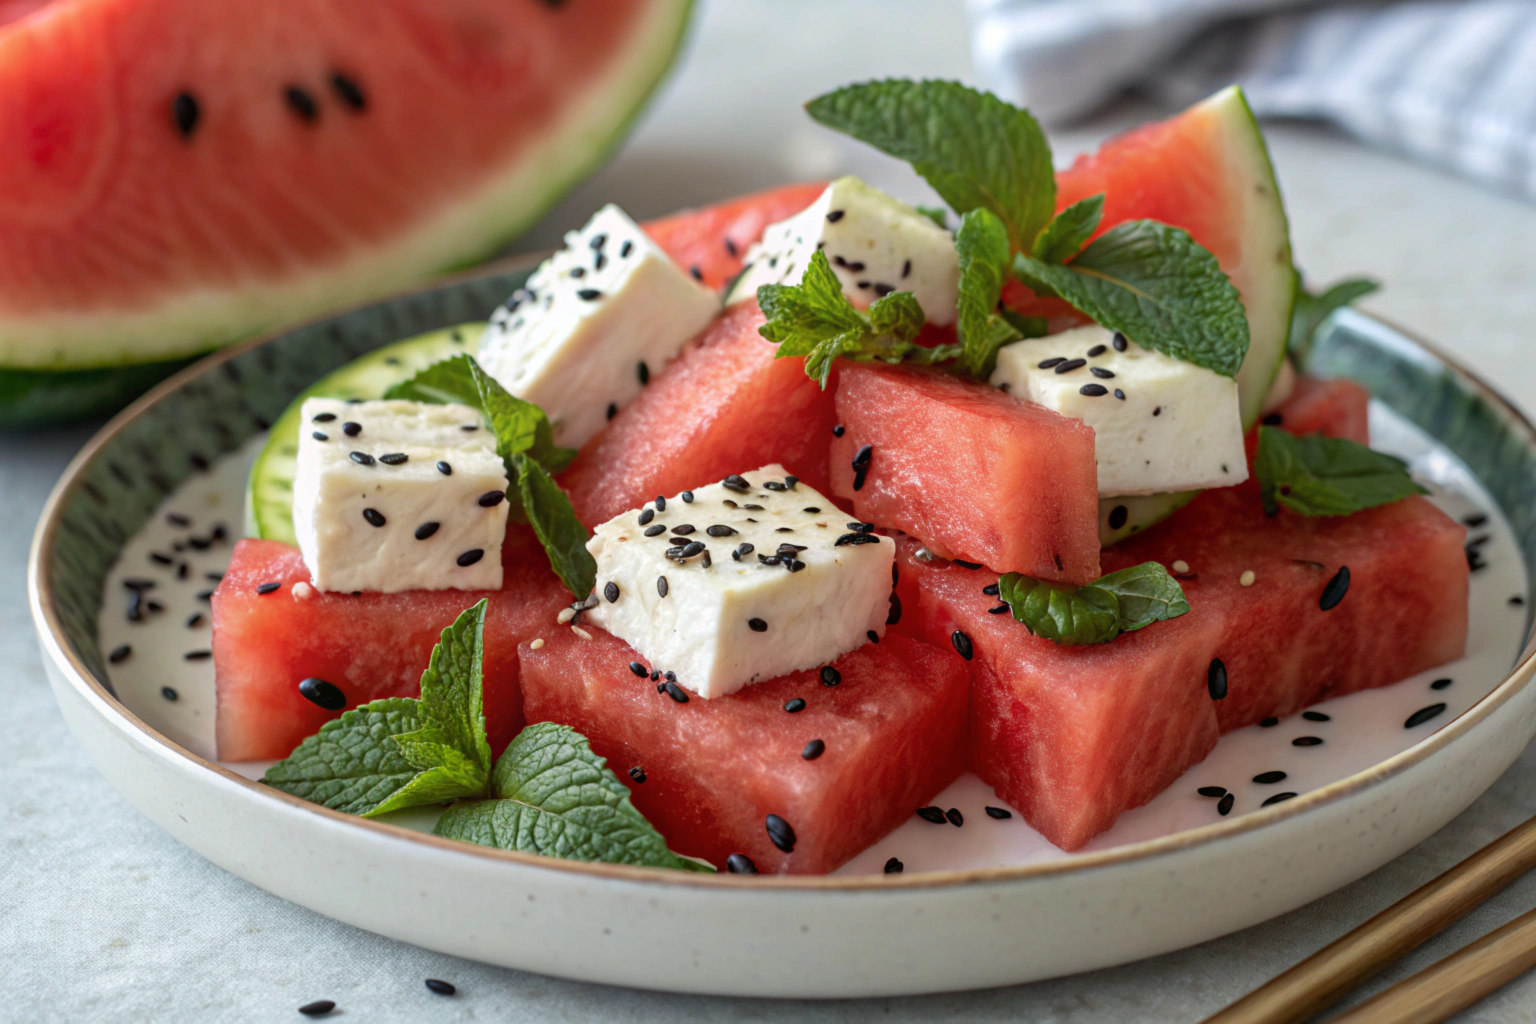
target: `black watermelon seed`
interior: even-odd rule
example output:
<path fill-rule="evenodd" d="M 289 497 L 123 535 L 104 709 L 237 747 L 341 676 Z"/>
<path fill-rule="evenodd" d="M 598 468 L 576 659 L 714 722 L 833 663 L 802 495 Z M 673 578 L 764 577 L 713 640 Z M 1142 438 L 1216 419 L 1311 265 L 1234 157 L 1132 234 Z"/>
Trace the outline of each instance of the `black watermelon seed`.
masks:
<path fill-rule="evenodd" d="M 1269 718 L 1262 719 L 1259 724 L 1261 728 L 1271 728 L 1279 724 L 1279 719 L 1275 717 L 1267 717 Z"/>
<path fill-rule="evenodd" d="M 1320 745 L 1324 742 L 1321 738 L 1313 736 L 1302 736 L 1292 740 L 1292 746 L 1303 747 L 1310 747 Z"/>
<path fill-rule="evenodd" d="M 298 1011 L 304 1015 L 314 1017 L 327 1015 L 335 1009 L 336 1003 L 331 1000 L 318 1000 L 299 1006 Z"/>
<path fill-rule="evenodd" d="M 1204 786 L 1197 790 L 1198 795 L 1210 798 L 1220 798 L 1226 796 L 1228 791 L 1224 787 L 1216 786 Z"/>
<path fill-rule="evenodd" d="M 841 424 L 837 424 L 832 428 L 833 436 L 839 438 L 845 435 L 845 427 Z"/>
<path fill-rule="evenodd" d="M 467 567 L 478 563 L 483 557 L 484 553 L 483 549 L 471 549 L 461 554 L 457 557 L 456 562 L 460 567 Z"/>
<path fill-rule="evenodd" d="M 669 584 L 666 576 L 663 575 L 658 577 L 656 585 L 659 596 L 663 598 L 667 597 L 669 592 Z"/>
<path fill-rule="evenodd" d="M 452 467 L 447 461 L 438 461 L 435 466 L 439 472 L 444 475 L 452 475 Z"/>
<path fill-rule="evenodd" d="M 984 808 L 986 814 L 990 817 L 997 820 L 1006 820 L 1012 818 L 1012 812 L 1004 808 L 989 805 Z"/>
<path fill-rule="evenodd" d="M 173 122 L 179 134 L 184 138 L 190 138 L 196 129 L 200 119 L 200 106 L 195 97 L 187 92 L 180 92 L 174 97 L 171 108 Z"/>
<path fill-rule="evenodd" d="M 1413 728 L 1425 723 L 1438 716 L 1447 709 L 1445 703 L 1436 703 L 1414 712 L 1405 722 L 1405 728 Z"/>
<path fill-rule="evenodd" d="M 410 457 L 404 453 L 388 453 L 379 456 L 379 461 L 386 465 L 394 466 L 403 464 L 407 462 Z"/>
<path fill-rule="evenodd" d="M 1219 658 L 1212 660 L 1208 669 L 1208 690 L 1211 700 L 1221 700 L 1226 697 L 1228 690 L 1228 680 L 1227 671 L 1223 661 Z"/>
<path fill-rule="evenodd" d="M 834 667 L 829 665 L 821 668 L 819 673 L 821 681 L 825 686 L 837 686 L 841 681 L 841 673 Z"/>
<path fill-rule="evenodd" d="M 1347 593 L 1350 583 L 1350 569 L 1343 565 L 1325 587 L 1320 598 L 1319 604 L 1320 610 L 1327 611 L 1333 609 L 1343 600 Z"/>
<path fill-rule="evenodd" d="M 750 629 L 756 632 L 765 632 L 768 628 L 768 624 L 763 619 L 754 617 L 748 620 L 748 624 Z"/>
<path fill-rule="evenodd" d="M 935 806 L 919 807 L 915 813 L 924 820 L 934 824 L 941 825 L 947 823 L 947 819 L 942 809 Z"/>
<path fill-rule="evenodd" d="M 120 664 L 132 655 L 132 650 L 131 645 L 123 644 L 113 649 L 108 656 L 108 660 L 110 664 Z"/>
<path fill-rule="evenodd" d="M 373 465 L 375 461 L 372 455 L 358 451 L 349 452 L 349 457 L 354 463 L 364 466 L 369 466 Z"/>
<path fill-rule="evenodd" d="M 168 701 L 173 702 L 179 700 L 179 692 L 172 687 L 168 686 L 163 686 L 160 691 L 163 698 Z"/>
<path fill-rule="evenodd" d="M 1306 720 L 1316 722 L 1326 722 L 1331 721 L 1331 716 L 1322 712 L 1310 710 L 1302 712 L 1301 717 Z"/>
<path fill-rule="evenodd" d="M 956 827 L 962 827 L 964 822 L 962 813 L 956 808 L 949 808 L 945 813 L 945 817 L 948 822 Z"/>
<path fill-rule="evenodd" d="M 435 534 L 440 528 L 440 523 L 436 522 L 427 522 L 418 527 L 414 533 L 415 539 L 420 540 L 424 540 L 429 538 Z"/>
<path fill-rule="evenodd" d="M 685 703 L 689 702 L 689 697 L 674 680 L 668 679 L 663 682 L 664 691 L 672 700 L 678 703 Z"/>
<path fill-rule="evenodd" d="M 281 582 L 266 582 L 261 584 L 256 587 L 257 594 L 262 595 L 266 595 L 274 592 L 281 588 Z"/>
<path fill-rule="evenodd" d="M 636 661 L 629 662 L 629 670 L 637 676 L 643 678 L 650 674 L 644 665 Z"/>
<path fill-rule="evenodd" d="M 339 710 L 345 707 L 347 703 L 344 693 L 334 684 L 319 678 L 308 678 L 297 684 L 300 694 L 313 703 L 327 710 Z"/>
<path fill-rule="evenodd" d="M 951 634 L 951 643 L 958 654 L 967 661 L 972 660 L 974 653 L 974 647 L 971 639 L 964 631 L 956 630 Z"/>
<path fill-rule="evenodd" d="M 1117 505 L 1112 509 L 1108 518 L 1108 523 L 1111 528 L 1118 530 L 1124 526 L 1128 518 L 1128 508 L 1123 505 Z"/>
<path fill-rule="evenodd" d="M 899 874 L 903 872 L 904 868 L 903 862 L 893 856 L 886 861 L 883 869 L 885 874 Z"/>
<path fill-rule="evenodd" d="M 500 490 L 492 490 L 481 495 L 477 500 L 477 504 L 482 507 L 489 508 L 499 505 L 505 498 L 505 492 Z"/>
<path fill-rule="evenodd" d="M 447 996 L 451 996 L 455 994 L 456 990 L 455 986 L 448 982 L 442 980 L 429 978 L 424 981 L 425 986 L 432 992 L 439 995 Z"/>
<path fill-rule="evenodd" d="M 610 581 L 605 584 L 603 592 L 606 599 L 609 603 L 615 603 L 618 599 L 620 595 L 620 589 L 615 582 Z"/>
<path fill-rule="evenodd" d="M 802 711 L 806 706 L 806 702 L 801 698 L 796 697 L 791 699 L 784 704 L 783 709 L 789 713 L 796 713 Z"/>
<path fill-rule="evenodd" d="M 902 605 L 898 594 L 892 593 L 890 597 L 890 607 L 887 619 L 887 625 L 895 625 L 899 623 L 902 615 Z"/>
<path fill-rule="evenodd" d="M 766 829 L 770 839 L 778 849 L 786 853 L 792 853 L 796 842 L 796 835 L 791 825 L 783 818 L 775 814 L 769 813 L 765 820 Z"/>
<path fill-rule="evenodd" d="M 284 97 L 287 104 L 294 113 L 307 123 L 313 123 L 318 118 L 318 108 L 314 100 L 307 91 L 298 86 L 290 85 L 285 88 Z"/>
<path fill-rule="evenodd" d="M 1283 792 L 1274 795 L 1264 800 L 1261 805 L 1265 807 L 1280 803 L 1293 798 L 1299 795 L 1293 792 Z"/>
<path fill-rule="evenodd" d="M 755 875 L 760 873 L 752 859 L 742 853 L 732 853 L 727 859 L 727 873 Z"/>
<path fill-rule="evenodd" d="M 355 111 L 361 112 L 367 108 L 367 97 L 365 92 L 355 80 L 341 73 L 337 72 L 332 74 L 330 81 L 333 89 L 346 106 Z M 429 988 L 432 982 L 428 982 Z"/>
<path fill-rule="evenodd" d="M 1109 393 L 1106 387 L 1102 385 L 1094 383 L 1082 385 L 1079 389 L 1080 394 L 1089 397 L 1102 397 Z"/>
<path fill-rule="evenodd" d="M 646 362 L 640 361 L 637 365 L 636 372 L 640 385 L 647 385 L 650 378 L 650 371 Z"/>
<path fill-rule="evenodd" d="M 386 525 L 386 518 L 376 510 L 371 508 L 365 508 L 362 513 L 363 518 L 372 526 L 376 528 L 380 528 Z"/>
<path fill-rule="evenodd" d="M 183 659 L 187 661 L 203 661 L 212 658 L 212 650 L 194 650 L 184 653 Z"/>
<path fill-rule="evenodd" d="M 1229 792 L 1219 800 L 1217 807 L 1218 813 L 1222 816 L 1226 816 L 1232 809 L 1235 802 L 1235 795 Z"/>
<path fill-rule="evenodd" d="M 1287 777 L 1287 773 L 1279 770 L 1275 770 L 1261 773 L 1253 777 L 1252 782 L 1265 785 L 1275 784 L 1285 780 Z"/>
<path fill-rule="evenodd" d="M 825 750 L 825 744 L 823 740 L 819 739 L 813 739 L 804 746 L 801 753 L 802 759 L 809 761 L 819 758 Z"/>
<path fill-rule="evenodd" d="M 638 784 L 643 784 L 648 779 L 643 767 L 637 765 L 628 770 L 628 774 L 631 779 Z"/>
<path fill-rule="evenodd" d="M 1442 690 L 1452 685 L 1453 681 L 1451 678 L 1443 678 L 1433 681 L 1430 685 L 1431 689 L 1437 690 Z"/>

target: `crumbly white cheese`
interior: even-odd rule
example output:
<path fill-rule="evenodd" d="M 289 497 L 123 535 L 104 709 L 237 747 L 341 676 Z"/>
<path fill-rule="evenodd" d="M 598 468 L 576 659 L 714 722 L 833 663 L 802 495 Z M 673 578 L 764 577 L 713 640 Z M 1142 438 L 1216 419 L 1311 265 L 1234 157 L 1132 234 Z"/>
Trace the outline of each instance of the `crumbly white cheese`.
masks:
<path fill-rule="evenodd" d="M 552 422 L 555 443 L 577 448 L 599 431 L 609 417 L 637 395 L 650 376 L 659 372 L 720 310 L 719 297 L 680 269 L 650 237 L 616 205 L 602 207 L 580 231 L 566 234 L 565 247 L 546 260 L 494 315 L 480 342 L 478 360 L 510 393 L 540 406 Z"/>
<path fill-rule="evenodd" d="M 745 257 L 748 267 L 732 288 L 726 304 L 751 298 L 762 284 L 798 284 L 813 253 L 822 248 L 851 303 L 863 309 L 891 291 L 911 291 L 931 324 L 943 326 L 955 322 L 959 279 L 958 258 L 952 234 L 909 206 L 851 176 L 836 180 L 807 210 L 765 229 L 762 240 L 750 247 Z"/>
<path fill-rule="evenodd" d="M 1099 496 L 1139 495 L 1228 486 L 1242 482 L 1248 475 L 1235 379 L 1135 344 L 1098 325 L 1089 325 L 1042 338 L 1018 342 L 1001 348 L 991 382 L 1018 396 L 1094 427 Z"/>
<path fill-rule="evenodd" d="M 508 514 L 506 473 L 492 436 L 476 410 L 459 404 L 436 405 L 406 401 L 351 402 L 313 397 L 304 402 L 294 489 L 294 524 L 299 546 L 315 587 L 323 591 L 371 591 L 388 593 L 416 589 L 498 589 L 502 582 L 501 552 Z"/>
<path fill-rule="evenodd" d="M 597 527 L 587 546 L 597 562 L 596 606 L 586 613 L 589 619 L 632 645 L 656 670 L 676 672 L 677 682 L 707 699 L 731 693 L 748 684 L 823 665 L 885 633 L 892 587 L 893 541 L 849 526 L 849 517 L 813 489 L 787 476 L 783 466 L 772 465 L 696 490 L 625 513 Z"/>

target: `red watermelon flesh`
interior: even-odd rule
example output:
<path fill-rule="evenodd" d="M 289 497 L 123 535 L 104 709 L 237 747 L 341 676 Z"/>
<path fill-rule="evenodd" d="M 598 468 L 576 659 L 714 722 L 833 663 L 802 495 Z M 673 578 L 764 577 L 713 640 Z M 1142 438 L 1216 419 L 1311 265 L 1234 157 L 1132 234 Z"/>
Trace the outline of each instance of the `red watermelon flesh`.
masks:
<path fill-rule="evenodd" d="M 963 664 L 949 652 L 896 635 L 843 656 L 834 663 L 842 682 L 826 687 L 815 671 L 793 673 L 717 699 L 678 703 L 629 670 L 630 661 L 644 661 L 624 642 L 590 625 L 588 641 L 563 628 L 547 632 L 541 649 L 521 648 L 527 719 L 567 724 L 583 733 L 632 791 L 634 805 L 659 829 L 673 849 L 723 867 L 731 853 L 745 853 L 763 873 L 813 874 L 831 871 L 899 825 L 956 778 L 961 770 L 966 723 L 967 683 Z M 795 836 L 792 853 L 777 848 L 766 831 L 766 815 L 777 814 L 791 825 Z M 802 754 L 812 740 L 822 740 L 825 751 L 808 761 Z M 805 710 L 788 714 L 784 706 L 792 697 L 805 700 Z M 643 783 L 629 772 L 642 769 Z"/>
<path fill-rule="evenodd" d="M 776 347 L 757 333 L 765 319 L 754 300 L 736 305 L 720 317 L 585 446 L 560 478 L 581 521 L 594 527 L 657 496 L 714 483 L 733 473 L 746 472 L 777 461 L 818 491 L 828 493 L 827 453 L 834 421 L 833 384 L 824 391 L 805 374 L 803 358 L 775 359 Z"/>
<path fill-rule="evenodd" d="M 826 182 L 787 185 L 696 209 L 685 210 L 644 224 L 644 229 L 680 266 L 692 270 L 697 267 L 699 279 L 710 288 L 721 289 L 741 272 L 747 247 L 760 239 L 764 228 L 799 213 L 812 203 L 826 188 Z"/>
<path fill-rule="evenodd" d="M 1085 583 L 1099 576 L 1098 494 L 1093 428 L 988 386 L 941 374 L 874 364 L 844 364 L 836 394 L 836 413 L 845 430 L 831 445 L 832 488 L 835 496 L 850 500 L 858 518 L 917 536 L 935 553 L 1040 578 Z M 853 459 L 864 444 L 873 446 L 867 475 L 857 491 Z"/>
<path fill-rule="evenodd" d="M 482 597 L 491 598 L 484 633 L 484 708 L 492 749 L 498 753 L 523 726 L 522 700 L 518 684 L 517 644 L 551 625 L 571 597 L 550 571 L 547 560 L 528 528 L 514 527 L 504 548 L 505 581 L 499 592 L 431 591 L 352 595 L 312 592 L 305 600 L 294 597 L 293 585 L 311 579 L 298 550 L 281 542 L 245 539 L 236 545 L 229 569 L 212 597 L 213 645 L 217 692 L 216 746 L 221 761 L 279 760 L 341 711 L 322 709 L 299 694 L 297 683 L 314 676 L 340 687 L 350 707 L 385 697 L 418 695 L 420 677 L 442 630 Z M 278 591 L 263 595 L 255 588 L 270 581 L 283 584 Z"/>
<path fill-rule="evenodd" d="M 1330 437 L 1350 439 L 1365 445 L 1369 443 L 1368 410 L 1370 395 L 1364 387 L 1353 381 L 1342 379 L 1322 379 L 1303 376 L 1298 378 L 1294 389 L 1284 404 L 1263 421 L 1268 425 L 1279 426 L 1294 434 L 1301 435 L 1320 433 Z"/>

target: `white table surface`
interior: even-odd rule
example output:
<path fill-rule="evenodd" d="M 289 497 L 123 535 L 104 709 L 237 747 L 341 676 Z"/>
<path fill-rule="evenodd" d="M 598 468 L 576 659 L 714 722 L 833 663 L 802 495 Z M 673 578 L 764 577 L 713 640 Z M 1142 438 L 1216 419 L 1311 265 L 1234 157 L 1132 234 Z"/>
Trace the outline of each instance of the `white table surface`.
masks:
<path fill-rule="evenodd" d="M 338 1002 L 337 1019 L 377 1021 L 862 1021 L 885 1020 L 1114 1022 L 1199 1019 L 1343 933 L 1536 811 L 1536 753 L 1529 752 L 1481 801 L 1422 846 L 1343 891 L 1240 934 L 1139 964 L 1011 989 L 904 999 L 812 1003 L 684 997 L 587 985 L 481 966 L 376 937 L 288 904 L 202 861 L 131 810 L 91 769 L 52 704 L 27 614 L 23 571 L 32 524 L 63 464 L 91 432 L 78 428 L 0 439 L 0 600 L 0 707 L 6 720 L 0 752 L 0 1021 L 296 1021 L 298 1004 L 324 997 Z M 970 78 L 964 10 L 952 0 L 704 0 L 686 61 L 625 148 L 524 241 L 527 248 L 549 244 L 603 201 L 616 200 L 641 216 L 798 178 L 852 171 L 916 199 L 920 184 L 894 162 L 816 128 L 797 108 L 807 97 L 846 81 L 888 75 Z M 1364 305 L 1435 340 L 1530 410 L 1536 410 L 1536 360 L 1529 340 L 1536 304 L 1536 207 L 1363 148 L 1324 128 L 1273 126 L 1269 135 L 1290 210 L 1297 258 L 1316 282 L 1367 271 L 1387 286 Z M 1379 979 L 1376 987 L 1409 974 L 1536 904 L 1536 876 L 1518 883 Z M 1462 1015 L 1466 1021 L 1536 1021 L 1536 979 L 1527 976 Z M 1080 130 L 1057 134 L 1058 161 L 1147 112 L 1128 106 Z M 421 984 L 431 976 L 460 987 L 452 1000 L 432 995 Z"/>

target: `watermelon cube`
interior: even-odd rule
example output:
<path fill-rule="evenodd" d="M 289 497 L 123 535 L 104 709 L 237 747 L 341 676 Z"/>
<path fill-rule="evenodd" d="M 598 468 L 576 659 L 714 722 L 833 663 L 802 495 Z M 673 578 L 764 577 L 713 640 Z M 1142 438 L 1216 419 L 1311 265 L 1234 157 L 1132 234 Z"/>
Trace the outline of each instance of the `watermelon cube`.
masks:
<path fill-rule="evenodd" d="M 1303 435 L 1319 433 L 1332 437 L 1349 439 L 1364 444 L 1369 442 L 1368 414 L 1369 392 L 1358 383 L 1344 379 L 1324 379 L 1305 376 L 1298 378 L 1291 394 L 1283 405 L 1264 419 L 1265 424 L 1282 427 L 1292 434 Z"/>
<path fill-rule="evenodd" d="M 627 644 L 591 625 L 588 640 L 563 627 L 546 631 L 538 650 L 525 643 L 520 651 L 525 708 L 529 721 L 553 721 L 577 728 L 631 789 L 634 803 L 678 851 L 724 867 L 732 853 L 748 856 L 762 873 L 812 874 L 831 871 L 889 832 L 953 781 L 961 771 L 966 726 L 967 673 L 953 653 L 898 636 L 846 654 L 824 669 L 792 673 L 718 699 L 677 701 L 629 666 L 643 663 Z M 767 816 L 776 815 L 790 827 L 770 836 Z"/>
<path fill-rule="evenodd" d="M 413 591 L 353 594 L 316 592 L 298 549 L 279 542 L 245 539 L 236 545 L 227 573 L 212 596 L 212 626 L 217 695 L 216 738 L 221 761 L 280 760 L 344 708 L 324 709 L 300 695 L 298 682 L 318 677 L 341 689 L 349 708 L 378 698 L 418 695 L 420 676 L 441 633 L 464 610 L 485 596 L 491 598 L 485 628 L 484 708 L 492 749 L 498 753 L 523 726 L 522 700 L 518 685 L 517 644 L 552 624 L 571 597 L 549 569 L 547 559 L 526 527 L 513 527 L 503 548 L 504 581 L 502 591 Z M 269 583 L 280 586 L 262 594 Z"/>
<path fill-rule="evenodd" d="M 833 390 L 824 391 L 805 374 L 803 358 L 775 359 L 776 346 L 757 333 L 765 319 L 754 300 L 729 309 L 586 445 L 560 479 L 580 519 L 589 526 L 604 522 L 653 498 L 720 481 L 726 476 L 777 462 L 818 491 L 829 494 L 827 456 L 834 421 Z"/>
<path fill-rule="evenodd" d="M 856 515 L 881 527 L 906 531 L 940 555 L 1045 579 L 1085 583 L 1099 576 L 1098 497 L 1093 429 L 1082 422 L 1017 399 L 997 389 L 946 375 L 884 365 L 850 364 L 842 366 L 835 409 L 845 431 L 831 444 L 832 493 L 851 501 Z"/>

